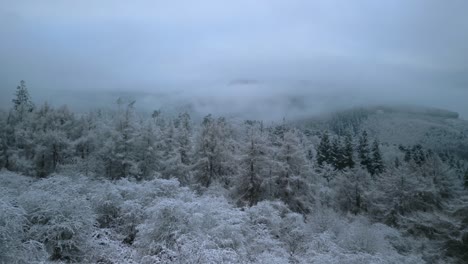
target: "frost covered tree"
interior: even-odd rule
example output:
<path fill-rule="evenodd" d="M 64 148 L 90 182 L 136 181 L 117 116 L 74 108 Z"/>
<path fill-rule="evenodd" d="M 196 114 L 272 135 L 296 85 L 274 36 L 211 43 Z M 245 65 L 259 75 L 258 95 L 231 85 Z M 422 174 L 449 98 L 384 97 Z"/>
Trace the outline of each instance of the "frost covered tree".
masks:
<path fill-rule="evenodd" d="M 234 139 L 233 131 L 225 118 L 214 119 L 210 114 L 203 119 L 196 143 L 193 165 L 193 171 L 196 183 L 200 184 L 201 186 L 208 187 L 215 181 L 217 181 L 224 186 L 227 187 L 232 184 L 232 176 L 237 174 L 236 159 L 237 161 L 238 143 Z"/>
<path fill-rule="evenodd" d="M 158 143 L 161 139 L 162 135 L 160 130 L 154 127 L 153 122 L 147 122 L 142 125 L 140 133 L 138 133 L 135 140 L 136 156 L 137 165 L 138 169 L 138 173 L 136 177 L 139 180 L 152 178 L 154 176 L 155 172 L 161 169 L 162 153 L 161 149 L 158 147 Z"/>
<path fill-rule="evenodd" d="M 107 128 L 107 130 L 104 134 L 105 140 L 99 154 L 100 158 L 103 162 L 104 174 L 108 179 L 119 179 L 123 177 L 134 176 L 138 176 L 138 167 L 135 154 L 135 142 L 138 129 L 134 109 L 135 101 L 129 102 L 123 109 L 124 102 L 119 97 L 118 104 L 118 115 L 112 128 Z"/>
<path fill-rule="evenodd" d="M 386 136 L 381 136 L 382 145 L 375 139 L 371 145 L 365 129 L 380 133 L 367 118 L 352 125 L 354 131 L 363 131 L 355 150 L 352 136 L 343 134 L 351 128 L 346 118 L 334 120 L 337 135 L 324 132 L 328 125 L 313 124 L 303 133 L 302 126 L 284 121 L 265 126 L 259 121 L 205 117 L 201 123 L 193 122 L 189 114 L 169 115 L 156 111 L 150 116 L 136 114 L 134 103 L 119 100 L 117 109 L 74 114 L 65 107 L 56 108 L 46 103 L 25 114 L 20 122 L 14 107 L 8 112 L 0 112 L 0 167 L 7 167 L 0 172 L 0 253 L 0 263 L 29 263 L 53 261 L 95 263 L 182 263 L 189 262 L 210 263 L 307 263 L 311 262 L 420 263 L 422 258 L 443 263 L 451 263 L 440 254 L 442 246 L 451 257 L 464 254 L 463 234 L 465 230 L 466 194 L 468 183 L 465 158 L 456 153 L 434 149 L 423 138 L 399 147 Z M 466 135 L 459 133 L 462 147 Z M 29 176 L 23 176 L 6 170 L 16 171 Z M 35 174 L 43 179 L 29 178 Z"/>
<path fill-rule="evenodd" d="M 418 144 L 417 144 L 413 146 L 411 150 L 411 156 L 416 165 L 421 166 L 422 166 L 426 159 L 426 157 L 422 145 Z"/>
<path fill-rule="evenodd" d="M 375 184 L 371 194 L 372 203 L 369 209 L 372 216 L 377 220 L 392 226 L 397 226 L 401 216 L 405 215 L 412 210 L 417 203 L 414 198 L 416 193 L 421 190 L 418 175 L 409 168 L 406 164 L 403 164 L 397 168 L 390 168 L 383 173 L 381 177 L 375 178 Z"/>
<path fill-rule="evenodd" d="M 361 166 L 369 171 L 371 170 L 372 161 L 371 159 L 369 147 L 368 135 L 366 131 L 363 131 L 359 139 L 358 149 L 358 154 L 360 161 Z"/>
<path fill-rule="evenodd" d="M 18 119 L 20 122 L 24 120 L 25 116 L 27 113 L 31 113 L 34 109 L 34 105 L 29 94 L 26 84 L 24 80 L 22 80 L 21 79 L 19 87 L 18 85 L 16 89 L 15 97 L 12 101 L 14 105 L 13 108 L 16 114 Z"/>
<path fill-rule="evenodd" d="M 6 158 L 7 162 L 5 166 L 8 170 L 16 171 L 31 175 L 34 175 L 34 169 L 33 161 L 35 154 L 35 145 L 34 141 L 35 135 L 32 130 L 25 125 L 25 121 L 20 124 L 22 125 L 8 124 L 6 128 L 5 138 L 7 151 L 6 152 Z"/>
<path fill-rule="evenodd" d="M 428 178 L 432 180 L 431 184 L 432 183 L 435 190 L 434 193 L 438 196 L 440 196 L 439 200 L 453 198 L 457 196 L 462 190 L 460 182 L 460 179 L 457 175 L 456 169 L 452 168 L 449 164 L 443 163 L 437 155 L 432 154 L 425 157 L 425 163 L 418 167 L 417 172 L 421 174 L 423 178 Z"/>
<path fill-rule="evenodd" d="M 180 114 L 174 121 L 170 123 L 165 137 L 171 139 L 172 145 L 166 147 L 171 150 L 165 158 L 165 174 L 177 178 L 184 186 L 192 182 L 191 164 L 193 152 L 192 139 L 192 127 L 190 115 L 186 112 Z"/>
<path fill-rule="evenodd" d="M 204 117 L 198 139 L 194 165 L 195 173 L 195 180 L 203 186 L 207 187 L 219 176 L 215 173 L 217 172 L 216 168 L 218 161 L 219 144 L 217 136 L 215 119 L 210 115 Z"/>
<path fill-rule="evenodd" d="M 341 141 L 339 137 L 336 137 L 332 140 L 330 153 L 331 159 L 331 163 L 334 167 L 335 169 L 339 170 L 343 170 L 346 166 L 345 167 L 345 162 L 343 150 L 341 145 Z"/>
<path fill-rule="evenodd" d="M 177 143 L 175 136 L 175 128 L 173 120 L 167 120 L 165 126 L 161 130 L 161 142 L 160 147 L 162 158 L 160 169 L 163 177 L 167 179 L 171 177 L 174 177 L 172 169 L 176 164 L 174 163 L 180 160 Z"/>
<path fill-rule="evenodd" d="M 4 164 L 5 167 L 10 170 L 20 171 L 24 173 L 31 174 L 33 173 L 33 164 L 32 159 L 34 156 L 33 129 L 31 125 L 34 114 L 34 105 L 32 102 L 24 81 L 21 82 L 16 91 L 15 98 L 12 100 L 13 106 L 6 117 L 2 133 Z"/>
<path fill-rule="evenodd" d="M 364 169 L 357 169 L 359 170 L 347 171 L 341 173 L 337 179 L 337 202 L 341 210 L 345 212 L 350 212 L 356 214 L 367 211 L 369 204 L 369 191 L 371 184 L 371 179 L 369 173 Z"/>
<path fill-rule="evenodd" d="M 97 127 L 97 118 L 95 113 L 88 113 L 80 117 L 77 121 L 75 131 L 78 135 L 75 139 L 74 137 L 72 144 L 74 148 L 74 153 L 76 165 L 77 170 L 81 173 L 87 176 L 92 175 L 96 172 L 99 165 L 100 160 L 96 154 L 98 148 L 100 144 L 98 136 Z"/>
<path fill-rule="evenodd" d="M 293 211 L 305 214 L 309 213 L 308 203 L 311 199 L 311 192 L 309 183 L 311 179 L 306 179 L 310 176 L 307 160 L 299 139 L 298 131 L 294 130 L 288 130 L 285 134 L 277 153 L 275 154 L 277 181 L 277 187 L 276 196 L 281 200 Z"/>
<path fill-rule="evenodd" d="M 65 107 L 61 107 L 56 109 L 45 103 L 36 111 L 29 114 L 30 119 L 24 119 L 22 123 L 12 125 L 10 132 L 10 141 L 8 154 L 9 158 L 9 163 L 8 167 L 31 175 L 36 175 L 42 177 L 46 176 L 56 171 L 59 165 L 64 165 L 71 162 L 71 139 L 75 125 L 74 115 Z"/>
<path fill-rule="evenodd" d="M 271 151 L 267 145 L 267 139 L 265 133 L 262 132 L 259 126 L 254 123 L 254 124 L 247 126 L 247 136 L 244 144 L 242 147 L 242 156 L 240 160 L 240 166 L 239 175 L 235 183 L 233 196 L 238 200 L 238 205 L 246 204 L 250 206 L 257 204 L 264 194 L 265 190 L 264 189 L 263 181 L 267 179 L 271 165 L 270 162 L 270 158 L 267 154 Z"/>
<path fill-rule="evenodd" d="M 72 129 L 76 129 L 75 119 L 66 106 L 56 109 L 47 104 L 43 104 L 35 114 L 34 121 L 31 122 L 35 130 L 34 138 L 35 144 L 35 153 L 36 175 L 43 177 L 55 171 L 59 165 L 63 165 L 69 162 L 73 153 L 71 142 L 71 138 L 73 133 Z"/>
<path fill-rule="evenodd" d="M 325 163 L 333 164 L 332 163 L 331 150 L 331 146 L 329 137 L 328 132 L 325 132 L 322 136 L 320 143 L 318 146 L 317 151 L 317 163 L 320 167 L 321 166 Z"/>
<path fill-rule="evenodd" d="M 176 120 L 176 130 L 175 135 L 177 143 L 180 158 L 180 162 L 185 165 L 189 165 L 191 161 L 190 160 L 190 156 L 192 152 L 192 129 L 191 118 L 189 113 L 185 112 L 180 114 Z"/>
<path fill-rule="evenodd" d="M 61 131 L 52 130 L 44 133 L 40 133 L 35 141 L 36 145 L 35 154 L 35 165 L 36 175 L 40 177 L 44 177 L 56 171 L 58 164 L 64 164 L 71 153 L 71 145 L 65 133 Z"/>
<path fill-rule="evenodd" d="M 218 167 L 218 173 L 221 177 L 222 182 L 225 187 L 230 187 L 234 181 L 233 176 L 238 174 L 239 154 L 240 144 L 238 136 L 235 130 L 230 122 L 224 117 L 219 117 L 217 121 L 219 143 L 219 160 L 220 164 Z"/>
<path fill-rule="evenodd" d="M 372 147 L 371 153 L 372 155 L 370 169 L 371 167 L 370 173 L 373 175 L 377 174 L 381 174 L 384 170 L 384 165 L 380 149 L 378 140 L 374 140 Z"/>
<path fill-rule="evenodd" d="M 352 138 L 350 134 L 345 135 L 345 139 L 343 151 L 343 166 L 346 168 L 354 168 L 355 164 L 354 159 L 354 150 Z"/>
<path fill-rule="evenodd" d="M 191 170 L 191 162 L 192 146 L 190 117 L 187 115 L 180 115 L 176 119 L 167 121 L 161 136 L 162 137 L 161 160 L 160 172 L 163 178 L 177 178 L 184 186 L 192 182 Z"/>
<path fill-rule="evenodd" d="M 276 124 L 273 126 L 269 127 L 269 139 L 273 146 L 277 147 L 281 145 L 281 141 L 284 139 L 284 135 L 289 129 L 286 124 L 286 122 L 284 118 L 280 124 Z"/>

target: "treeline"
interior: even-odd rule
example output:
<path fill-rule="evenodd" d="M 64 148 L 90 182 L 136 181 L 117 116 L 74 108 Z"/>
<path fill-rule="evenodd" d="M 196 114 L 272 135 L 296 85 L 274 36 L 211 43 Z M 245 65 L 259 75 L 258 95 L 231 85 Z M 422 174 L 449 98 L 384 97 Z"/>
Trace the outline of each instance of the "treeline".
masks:
<path fill-rule="evenodd" d="M 404 163 L 412 162 L 419 166 L 436 154 L 429 150 L 425 152 L 420 144 L 410 147 L 398 146 L 403 155 L 396 156 L 385 164 L 378 139 L 369 139 L 367 132 L 353 133 L 354 128 L 343 135 L 320 131 L 305 133 L 284 123 L 266 125 L 262 122 L 250 120 L 234 123 L 222 117 L 216 118 L 211 115 L 206 116 L 200 124 L 194 124 L 189 113 L 184 113 L 171 117 L 155 110 L 150 117 L 142 117 L 135 112 L 135 101 L 129 102 L 119 99 L 116 103 L 116 111 L 99 110 L 85 114 L 75 115 L 65 106 L 56 109 L 47 104 L 34 106 L 23 80 L 17 88 L 12 108 L 1 117 L 0 167 L 38 177 L 45 177 L 55 172 L 72 171 L 86 175 L 114 180 L 125 178 L 140 180 L 156 178 L 177 178 L 181 184 L 206 188 L 215 182 L 227 188 L 234 188 L 242 201 L 252 205 L 263 199 L 278 198 L 293 200 L 287 202 L 297 210 L 307 212 L 300 199 L 290 198 L 306 196 L 311 192 L 307 186 L 316 182 L 317 175 L 324 171 L 324 167 L 330 166 L 334 170 L 341 172 L 363 169 L 372 176 L 380 175 L 387 169 L 398 168 L 401 164 L 399 156 Z M 452 168 L 463 171 L 461 163 L 453 164 L 453 157 L 441 152 L 437 157 Z"/>
<path fill-rule="evenodd" d="M 56 172 L 72 171 L 86 175 L 114 180 L 129 178 L 140 180 L 156 178 L 177 178 L 181 184 L 205 189 L 215 182 L 228 189 L 232 189 L 239 203 L 253 205 L 263 199 L 281 199 L 295 211 L 307 213 L 312 191 L 310 186 L 316 182 L 317 173 L 326 163 L 341 171 L 354 168 L 357 159 L 356 167 L 363 167 L 373 175 L 383 172 L 383 164 L 377 140 L 369 150 L 367 135 L 365 131 L 359 139 L 359 145 L 355 147 L 351 136 L 347 136 L 342 147 L 340 138 L 336 137 L 330 142 L 328 133 L 324 134 L 315 154 L 313 139 L 304 135 L 301 131 L 285 124 L 276 124 L 265 126 L 262 122 L 249 120 L 239 124 L 234 124 L 222 117 L 216 118 L 210 115 L 203 118 L 201 124 L 193 124 L 189 113 L 182 113 L 175 117 L 169 117 L 157 110 L 147 119 L 136 114 L 134 102 L 117 101 L 115 111 L 97 111 L 77 116 L 68 110 L 66 106 L 55 109 L 46 103 L 37 107 L 32 102 L 23 80 L 17 89 L 12 109 L 3 118 L 0 165 L 8 170 L 38 177 L 45 177 Z"/>

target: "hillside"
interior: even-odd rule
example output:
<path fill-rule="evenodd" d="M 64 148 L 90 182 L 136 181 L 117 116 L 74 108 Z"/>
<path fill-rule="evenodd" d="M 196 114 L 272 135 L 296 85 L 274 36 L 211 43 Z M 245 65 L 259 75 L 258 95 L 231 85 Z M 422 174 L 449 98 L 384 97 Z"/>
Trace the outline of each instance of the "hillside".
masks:
<path fill-rule="evenodd" d="M 446 110 L 425 107 L 407 106 L 378 106 L 374 107 L 368 107 L 356 108 L 335 112 L 321 116 L 299 121 L 294 123 L 305 128 L 313 131 L 327 129 L 337 134 L 356 133 L 365 130 L 372 136 L 377 137 L 383 143 L 399 145 L 409 145 L 420 144 L 435 151 L 448 152 L 458 155 L 464 159 L 468 159 L 468 121 L 459 118 L 458 113 Z"/>
<path fill-rule="evenodd" d="M 12 108 L 0 116 L 0 263 L 312 263 L 466 263 L 468 242 L 468 164 L 461 149 L 466 143 L 466 121 L 458 119 L 455 113 L 429 109 L 360 108 L 330 114 L 299 122 L 267 122 L 207 115 L 200 121 L 192 119 L 189 111 L 178 114 L 155 111 L 151 114 L 138 114 L 135 101 L 118 100 L 118 110 L 97 110 L 82 114 L 73 113 L 65 106 L 54 108 L 46 103 L 36 106 L 26 95 L 15 100 Z M 26 87 L 20 87 L 23 95 L 27 93 Z"/>

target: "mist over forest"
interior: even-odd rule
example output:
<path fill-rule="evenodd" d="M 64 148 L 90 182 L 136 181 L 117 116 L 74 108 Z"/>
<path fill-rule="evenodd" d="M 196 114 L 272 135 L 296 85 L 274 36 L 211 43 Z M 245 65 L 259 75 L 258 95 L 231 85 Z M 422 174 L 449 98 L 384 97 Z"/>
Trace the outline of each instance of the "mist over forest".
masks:
<path fill-rule="evenodd" d="M 213 1 L 79 1 L 74 2 L 17 0 L 0 6 L 0 264 L 49 263 L 151 264 L 156 263 L 354 263 L 468 263 L 468 20 L 468 2 L 426 0 L 379 2 L 367 0 L 345 1 L 287 1 L 267 0 Z"/>

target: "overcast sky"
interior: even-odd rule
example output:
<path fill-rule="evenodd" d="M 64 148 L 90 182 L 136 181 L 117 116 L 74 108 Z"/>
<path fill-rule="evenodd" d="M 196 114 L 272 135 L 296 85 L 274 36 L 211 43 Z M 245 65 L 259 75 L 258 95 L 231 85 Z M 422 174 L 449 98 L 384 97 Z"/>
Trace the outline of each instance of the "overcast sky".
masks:
<path fill-rule="evenodd" d="M 267 0 L 134 1 L 106 0 L 55 1 L 51 0 L 0 0 L 0 92 L 2 105 L 9 103 L 19 80 L 24 79 L 36 101 L 41 100 L 78 106 L 87 103 L 97 105 L 107 103 L 110 97 L 117 97 L 120 93 L 129 94 L 150 105 L 155 98 L 170 98 L 171 103 L 197 98 L 199 106 L 225 108 L 230 102 L 234 111 L 254 110 L 260 107 L 256 102 L 284 105 L 279 98 L 299 98 L 298 104 L 316 105 L 311 109 L 319 109 L 326 105 L 347 106 L 363 103 L 412 103 L 446 108 L 460 112 L 465 119 L 468 115 L 468 0 L 394 0 L 390 1 L 360 0 L 287 1 Z"/>

